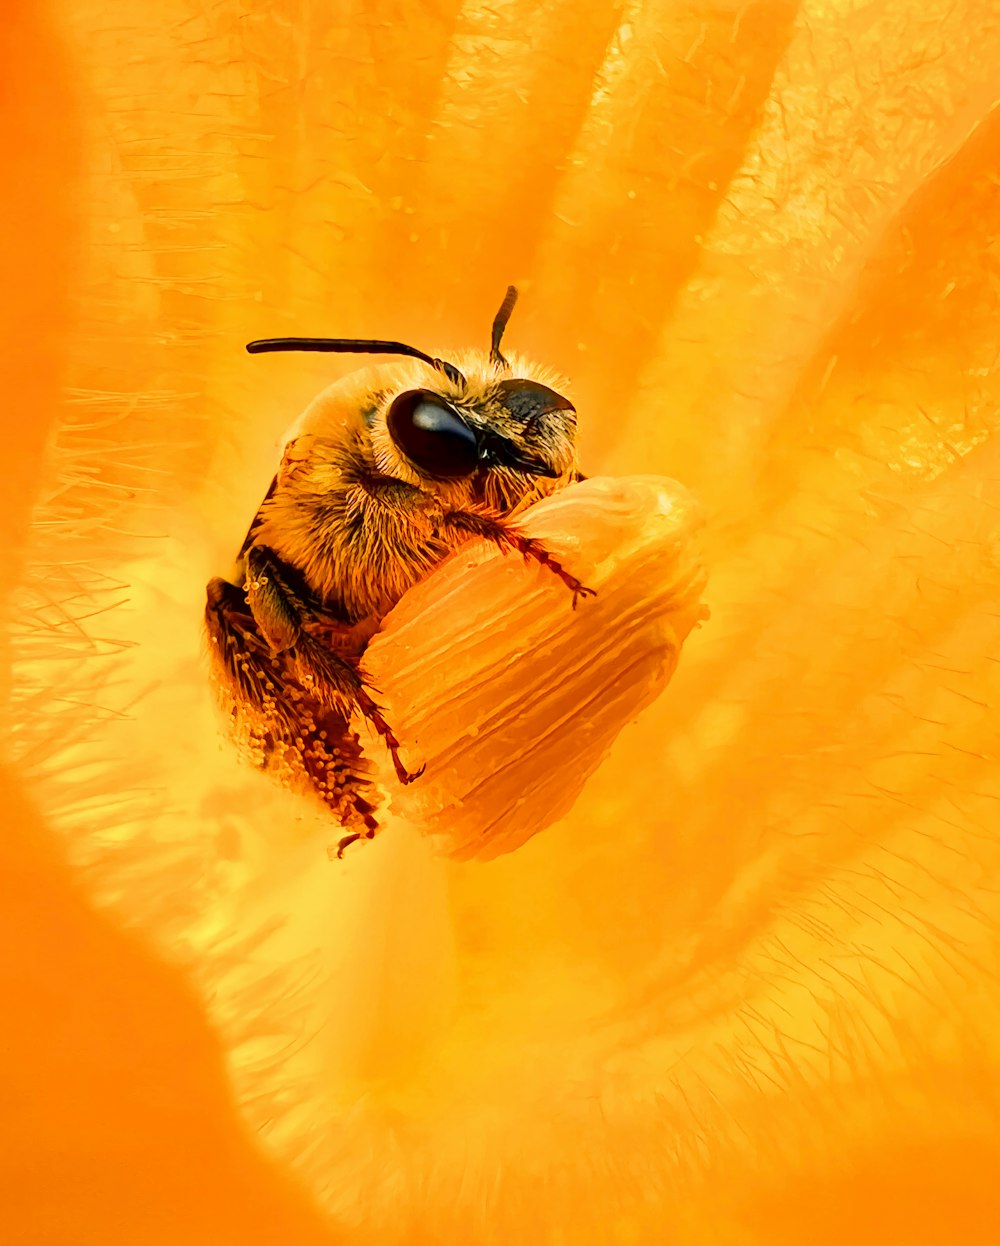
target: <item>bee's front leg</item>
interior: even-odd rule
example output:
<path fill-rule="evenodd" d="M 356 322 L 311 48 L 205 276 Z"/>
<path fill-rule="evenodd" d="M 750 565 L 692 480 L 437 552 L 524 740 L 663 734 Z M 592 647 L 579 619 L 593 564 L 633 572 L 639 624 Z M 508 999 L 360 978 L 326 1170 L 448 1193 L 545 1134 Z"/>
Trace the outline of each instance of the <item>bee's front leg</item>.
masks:
<path fill-rule="evenodd" d="M 444 513 L 441 526 L 452 531 L 489 540 L 496 544 L 503 552 L 513 550 L 523 555 L 526 560 L 536 562 L 558 576 L 573 594 L 572 604 L 575 610 L 578 598 L 596 595 L 596 591 L 588 587 L 564 568 L 560 562 L 552 556 L 541 542 L 525 534 L 513 523 L 475 512 L 453 511 Z"/>

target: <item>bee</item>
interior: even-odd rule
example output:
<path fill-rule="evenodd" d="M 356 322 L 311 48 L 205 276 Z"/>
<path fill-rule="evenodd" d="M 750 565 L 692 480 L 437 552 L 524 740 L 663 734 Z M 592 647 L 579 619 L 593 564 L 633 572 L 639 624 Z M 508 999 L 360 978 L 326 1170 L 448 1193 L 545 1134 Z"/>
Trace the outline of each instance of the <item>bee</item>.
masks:
<path fill-rule="evenodd" d="M 250 342 L 247 352 L 300 351 L 394 355 L 405 361 L 368 367 L 333 384 L 313 401 L 287 438 L 278 470 L 246 534 L 231 577 L 208 582 L 205 624 L 216 677 L 234 723 L 242 726 L 262 767 L 290 769 L 315 791 L 345 830 L 336 853 L 378 831 L 379 794 L 354 724 L 364 719 L 384 741 L 401 784 L 411 784 L 424 770 L 408 771 L 400 755 L 401 746 L 359 669 L 366 645 L 403 594 L 463 543 L 479 537 L 523 556 L 563 582 L 573 601 L 593 594 L 539 542 L 519 529 L 516 517 L 525 507 L 583 477 L 576 464 L 576 409 L 546 370 L 500 353 L 501 340 L 518 295 L 510 286 L 492 324 L 491 349 L 465 352 L 458 366 L 400 342 L 362 339 L 282 338 Z"/>

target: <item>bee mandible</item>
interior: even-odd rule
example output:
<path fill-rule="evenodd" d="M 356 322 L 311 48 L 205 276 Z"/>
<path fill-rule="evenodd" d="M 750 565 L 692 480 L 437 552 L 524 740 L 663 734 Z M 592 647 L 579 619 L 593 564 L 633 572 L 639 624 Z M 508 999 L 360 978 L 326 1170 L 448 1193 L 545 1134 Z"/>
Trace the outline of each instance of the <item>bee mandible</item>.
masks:
<path fill-rule="evenodd" d="M 560 578 L 576 600 L 593 594 L 539 542 L 521 532 L 515 516 L 525 507 L 583 477 L 576 466 L 576 408 L 555 387 L 561 382 L 544 368 L 500 353 L 501 338 L 518 296 L 510 286 L 493 322 L 490 351 L 466 351 L 454 364 L 399 342 L 361 339 L 281 338 L 249 342 L 248 352 L 299 351 L 395 355 L 403 361 L 369 367 L 344 377 L 316 397 L 288 436 L 276 475 L 246 534 L 231 578 L 212 578 L 207 587 L 206 626 L 215 672 L 234 721 L 247 732 L 262 766 L 292 768 L 319 795 L 347 832 L 336 852 L 377 832 L 379 795 L 353 723 L 363 717 L 385 742 L 400 783 L 409 784 L 423 771 L 408 771 L 400 756 L 400 744 L 360 673 L 360 660 L 383 619 L 404 593 L 464 542 L 480 537 Z"/>

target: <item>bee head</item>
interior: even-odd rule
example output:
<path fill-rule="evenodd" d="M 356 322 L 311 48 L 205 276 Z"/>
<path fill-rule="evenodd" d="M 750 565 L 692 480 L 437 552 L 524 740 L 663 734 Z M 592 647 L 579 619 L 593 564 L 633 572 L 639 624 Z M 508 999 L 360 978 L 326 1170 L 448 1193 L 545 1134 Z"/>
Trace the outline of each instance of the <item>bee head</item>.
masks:
<path fill-rule="evenodd" d="M 534 367 L 509 362 L 500 352 L 501 339 L 517 300 L 517 290 L 510 286 L 492 323 L 490 352 L 471 352 L 462 357 L 463 368 L 400 342 L 364 339 L 288 338 L 253 341 L 246 348 L 251 353 L 298 350 L 399 355 L 421 361 L 439 373 L 439 382 L 399 386 L 385 399 L 384 424 L 393 455 L 415 477 L 440 484 L 470 482 L 475 493 L 511 503 L 521 495 L 546 491 L 544 481 L 562 478 L 575 464 L 576 410 L 571 402 L 542 379 Z"/>

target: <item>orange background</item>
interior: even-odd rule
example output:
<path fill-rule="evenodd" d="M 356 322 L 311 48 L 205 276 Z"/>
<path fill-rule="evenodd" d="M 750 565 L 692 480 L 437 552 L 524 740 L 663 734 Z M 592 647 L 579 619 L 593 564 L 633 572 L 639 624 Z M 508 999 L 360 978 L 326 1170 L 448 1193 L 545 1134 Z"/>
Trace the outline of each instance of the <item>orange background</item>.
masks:
<path fill-rule="evenodd" d="M 193 3 L 9 5 L 0 68 L 7 227 L 0 234 L 0 338 L 5 348 L 4 576 L 10 581 L 13 765 L 3 784 L 4 1070 L 0 1093 L 0 1237 L 13 1243 L 323 1242 L 736 1243 L 991 1242 L 998 1207 L 997 730 L 1000 534 L 997 450 L 1000 20 L 992 3 L 507 4 Z M 711 622 L 690 640 L 671 689 L 626 732 L 569 817 L 510 856 L 480 867 L 434 862 L 416 842 L 388 836 L 334 879 L 305 814 L 268 836 L 277 807 L 215 743 L 195 631 L 199 586 L 229 558 L 262 491 L 280 431 L 331 374 L 329 360 L 246 361 L 243 340 L 291 332 L 365 333 L 435 345 L 477 343 L 508 280 L 524 288 L 511 337 L 574 379 L 589 473 L 663 472 L 697 490 L 708 507 Z"/>

